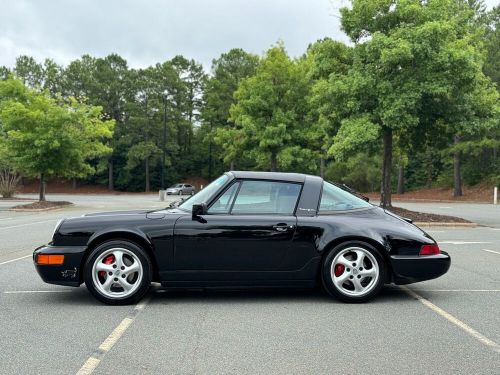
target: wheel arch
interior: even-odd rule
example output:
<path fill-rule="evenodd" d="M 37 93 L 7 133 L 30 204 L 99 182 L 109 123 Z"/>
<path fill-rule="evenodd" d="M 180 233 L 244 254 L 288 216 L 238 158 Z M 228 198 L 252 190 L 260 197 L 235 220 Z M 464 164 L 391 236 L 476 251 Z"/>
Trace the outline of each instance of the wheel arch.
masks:
<path fill-rule="evenodd" d="M 124 230 L 116 230 L 113 231 L 102 233 L 91 237 L 87 244 L 87 248 L 81 262 L 80 268 L 82 271 L 79 275 L 83 275 L 84 267 L 88 257 L 92 251 L 102 243 L 113 240 L 125 240 L 136 244 L 143 248 L 146 253 L 149 257 L 153 268 L 153 281 L 159 281 L 159 272 L 157 263 L 152 244 L 148 239 L 135 232 Z M 83 280 L 79 281 L 83 283 Z"/>
<path fill-rule="evenodd" d="M 323 265 L 325 259 L 331 250 L 340 245 L 344 243 L 354 242 L 358 242 L 365 243 L 371 246 L 377 250 L 381 256 L 385 264 L 386 268 L 386 282 L 392 281 L 392 268 L 389 255 L 383 244 L 373 238 L 361 236 L 345 236 L 334 239 L 327 243 L 322 250 L 322 254 L 321 265 Z M 321 275 L 321 267 L 320 267 L 318 275 Z"/>

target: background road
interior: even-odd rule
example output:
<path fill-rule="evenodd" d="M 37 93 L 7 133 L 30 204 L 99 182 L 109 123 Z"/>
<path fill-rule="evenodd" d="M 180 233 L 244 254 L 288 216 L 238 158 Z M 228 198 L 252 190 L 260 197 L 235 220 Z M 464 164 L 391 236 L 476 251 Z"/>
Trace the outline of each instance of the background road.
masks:
<path fill-rule="evenodd" d="M 59 218 L 93 211 L 163 207 L 168 203 L 158 201 L 156 195 L 50 196 L 50 199 L 75 201 L 76 207 L 42 213 L 6 212 L 7 202 L 0 202 L 4 209 L 0 211 L 0 362 L 0 373 L 75 374 L 91 356 L 99 359 L 95 374 L 124 373 L 190 373 L 287 373 L 459 373 L 499 374 L 500 364 L 500 331 L 500 212 L 495 206 L 463 204 L 397 204 L 406 208 L 461 216 L 489 226 L 467 229 L 431 228 L 427 230 L 453 258 L 450 272 L 439 279 L 409 286 L 432 305 L 422 303 L 398 287 L 387 286 L 376 300 L 368 304 L 350 305 L 337 302 L 320 291 L 247 291 L 213 292 L 189 291 L 177 292 L 154 289 L 146 306 L 109 307 L 96 302 L 83 287 L 73 288 L 44 284 L 35 272 L 30 258 L 33 248 L 48 241 L 54 226 Z M 98 350 L 107 337 L 125 321 L 130 324 L 109 350 Z"/>

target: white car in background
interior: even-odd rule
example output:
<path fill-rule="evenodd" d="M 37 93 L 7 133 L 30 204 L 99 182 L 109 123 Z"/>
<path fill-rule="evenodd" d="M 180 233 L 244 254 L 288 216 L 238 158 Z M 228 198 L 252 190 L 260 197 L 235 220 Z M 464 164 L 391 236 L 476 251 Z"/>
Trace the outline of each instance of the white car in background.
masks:
<path fill-rule="evenodd" d="M 178 183 L 170 187 L 166 190 L 166 194 L 169 195 L 194 195 L 195 191 L 195 187 L 189 184 Z"/>

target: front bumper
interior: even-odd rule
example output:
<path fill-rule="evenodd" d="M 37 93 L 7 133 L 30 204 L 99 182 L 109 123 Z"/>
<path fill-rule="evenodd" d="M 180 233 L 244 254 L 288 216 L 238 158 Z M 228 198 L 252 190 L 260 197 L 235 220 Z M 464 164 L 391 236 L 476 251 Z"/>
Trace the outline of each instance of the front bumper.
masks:
<path fill-rule="evenodd" d="M 451 259 L 447 252 L 441 252 L 440 254 L 428 256 L 409 256 L 395 255 L 391 256 L 391 262 L 393 273 L 393 281 L 395 284 L 402 285 L 436 278 L 446 273 L 450 267 Z"/>
<path fill-rule="evenodd" d="M 36 248 L 33 254 L 33 262 L 38 273 L 44 282 L 52 284 L 71 286 L 78 286 L 83 282 L 83 278 L 80 272 L 82 262 L 87 246 L 58 246 L 46 245 Z M 37 254 L 64 254 L 64 264 L 60 265 L 39 265 L 35 262 Z"/>

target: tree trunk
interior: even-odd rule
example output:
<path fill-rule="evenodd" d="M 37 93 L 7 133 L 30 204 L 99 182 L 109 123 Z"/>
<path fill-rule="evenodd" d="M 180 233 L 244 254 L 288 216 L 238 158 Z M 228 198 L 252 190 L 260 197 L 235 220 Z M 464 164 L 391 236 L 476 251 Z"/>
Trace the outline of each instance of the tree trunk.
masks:
<path fill-rule="evenodd" d="M 392 139 L 392 129 L 386 128 L 383 131 L 383 163 L 382 174 L 381 193 L 380 206 L 384 208 L 388 208 L 392 207 L 391 196 L 391 183 L 392 161 Z"/>
<path fill-rule="evenodd" d="M 459 151 L 455 151 L 454 154 L 454 197 L 458 197 L 463 195 L 462 191 L 461 170 L 461 152 Z M 454 139 L 454 144 L 457 145 L 460 141 L 460 136 L 455 134 Z"/>
<path fill-rule="evenodd" d="M 146 158 L 145 163 L 145 192 L 149 192 L 150 190 L 150 175 L 149 164 L 149 160 L 150 159 Z"/>
<path fill-rule="evenodd" d="M 43 173 L 40 176 L 39 195 L 39 199 L 40 201 L 44 201 L 46 200 L 45 193 L 46 186 L 45 177 Z"/>
<path fill-rule="evenodd" d="M 320 177 L 323 178 L 324 178 L 325 166 L 325 160 L 323 156 L 321 156 L 320 159 Z"/>
<path fill-rule="evenodd" d="M 72 180 L 72 187 L 73 189 L 77 189 L 77 180 L 78 179 L 74 178 Z"/>
<path fill-rule="evenodd" d="M 275 152 L 271 152 L 270 169 L 271 172 L 275 172 L 277 169 L 277 156 Z"/>
<path fill-rule="evenodd" d="M 233 159 L 230 164 L 230 170 L 234 170 L 235 168 L 235 163 Z"/>
<path fill-rule="evenodd" d="M 110 159 L 108 162 L 108 190 L 114 190 L 114 186 L 113 171 L 113 161 Z"/>
<path fill-rule="evenodd" d="M 399 166 L 398 175 L 398 181 L 397 190 L 397 194 L 404 194 L 405 190 L 404 187 L 404 168 L 403 166 Z"/>

